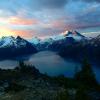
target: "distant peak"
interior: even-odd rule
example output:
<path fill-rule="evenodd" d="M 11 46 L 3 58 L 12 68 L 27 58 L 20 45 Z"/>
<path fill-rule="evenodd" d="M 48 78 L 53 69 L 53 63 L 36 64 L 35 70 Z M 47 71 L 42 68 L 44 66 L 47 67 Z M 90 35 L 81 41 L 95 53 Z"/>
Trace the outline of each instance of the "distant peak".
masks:
<path fill-rule="evenodd" d="M 17 38 L 22 38 L 19 36 L 17 36 Z"/>
<path fill-rule="evenodd" d="M 82 36 L 84 36 L 79 33 L 80 32 L 75 31 L 66 31 L 65 36 L 73 35 Z"/>
<path fill-rule="evenodd" d="M 71 32 L 74 34 L 75 34 L 79 33 L 76 31 Z"/>
<path fill-rule="evenodd" d="M 7 39 L 5 38 L 14 39 L 16 38 L 12 36 L 3 36 L 2 39 Z"/>
<path fill-rule="evenodd" d="M 80 40 L 85 39 L 85 36 L 80 33 L 76 31 L 72 31 L 74 30 L 70 31 L 66 31 L 66 33 L 64 35 L 65 38 L 69 37 L 73 37 L 72 38 L 79 41 Z"/>
<path fill-rule="evenodd" d="M 22 40 L 23 38 L 19 36 L 17 36 L 16 39 Z"/>
<path fill-rule="evenodd" d="M 67 36 L 73 34 L 73 32 L 71 31 L 66 31 L 64 34 L 64 36 Z"/>

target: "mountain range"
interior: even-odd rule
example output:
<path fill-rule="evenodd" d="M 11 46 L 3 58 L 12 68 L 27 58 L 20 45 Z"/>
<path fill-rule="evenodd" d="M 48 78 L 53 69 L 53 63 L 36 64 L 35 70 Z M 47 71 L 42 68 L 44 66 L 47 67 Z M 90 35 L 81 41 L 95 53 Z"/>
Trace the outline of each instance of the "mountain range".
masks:
<path fill-rule="evenodd" d="M 80 59 L 80 60 L 86 57 L 93 60 L 98 61 L 99 61 L 100 55 L 100 35 L 96 36 L 98 37 L 92 38 L 88 38 L 76 31 L 66 31 L 66 33 L 55 36 L 53 36 L 49 38 L 47 38 L 43 40 L 36 37 L 27 40 L 20 37 L 21 36 L 16 37 L 16 38 L 12 36 L 6 37 L 2 37 L 0 40 L 0 58 L 14 57 L 22 55 L 31 54 L 32 52 L 32 54 L 36 53 L 40 51 L 47 50 L 55 51 L 56 52 L 60 55 L 65 58 L 69 58 Z"/>
<path fill-rule="evenodd" d="M 37 48 L 40 52 L 42 50 L 46 50 L 50 49 L 51 46 L 55 44 L 55 45 L 58 44 L 65 44 L 63 42 L 67 43 L 68 44 L 69 44 L 76 41 L 77 42 L 79 42 L 87 39 L 87 38 L 79 33 L 80 32 L 74 31 L 66 31 L 66 33 L 54 36 L 53 36 L 49 38 L 43 39 L 43 40 L 36 37 L 28 40 L 30 43 L 35 44 Z"/>
<path fill-rule="evenodd" d="M 19 36 L 15 38 L 16 37 L 10 36 L 8 37 L 2 37 L 0 40 L 0 58 L 6 58 L 18 56 L 26 54 L 24 55 L 28 54 L 33 53 L 36 53 L 37 51 L 37 50 L 35 46 L 27 41 L 27 40 L 24 39 Z"/>

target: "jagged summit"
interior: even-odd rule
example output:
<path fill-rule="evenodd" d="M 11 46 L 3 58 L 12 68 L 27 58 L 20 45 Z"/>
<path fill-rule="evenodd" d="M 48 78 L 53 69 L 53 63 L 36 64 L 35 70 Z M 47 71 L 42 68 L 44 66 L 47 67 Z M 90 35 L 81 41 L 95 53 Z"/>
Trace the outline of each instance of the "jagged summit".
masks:
<path fill-rule="evenodd" d="M 19 36 L 17 36 L 16 39 L 23 39 Z"/>
<path fill-rule="evenodd" d="M 35 44 L 37 44 L 41 42 L 41 39 L 37 37 L 33 37 L 30 39 L 28 39 L 28 42 Z"/>
<path fill-rule="evenodd" d="M 44 44 L 47 43 L 45 44 L 49 43 L 50 44 L 56 41 L 67 39 L 71 38 L 75 40 L 76 41 L 78 41 L 86 39 L 87 38 L 78 32 L 76 31 L 67 31 L 63 34 L 60 34 L 48 37 L 42 40 L 42 39 L 37 37 L 33 37 L 30 39 L 28 39 L 28 43 L 29 42 L 36 45 L 39 44 Z"/>
<path fill-rule="evenodd" d="M 19 36 L 16 37 L 10 36 L 6 37 L 2 37 L 0 40 L 0 48 L 4 48 L 8 47 L 19 48 L 24 47 L 28 44 L 31 44 L 26 40 L 24 39 Z"/>
<path fill-rule="evenodd" d="M 2 37 L 0 40 L 0 56 L 3 58 L 13 57 L 29 54 L 38 52 L 37 51 L 37 50 L 35 46 L 26 40 L 22 38 L 19 36 L 16 37 L 10 36 L 6 37 Z"/>
<path fill-rule="evenodd" d="M 86 37 L 84 36 L 80 33 L 76 31 L 67 31 L 65 34 L 65 36 L 71 36 L 69 35 L 79 36 Z"/>
<path fill-rule="evenodd" d="M 26 47 L 27 44 L 34 45 L 35 44 L 36 45 L 41 44 L 39 45 L 43 44 L 41 45 L 45 44 L 48 45 L 46 44 L 51 44 L 56 41 L 62 40 L 66 39 L 65 40 L 67 39 L 68 41 L 70 37 L 71 40 L 71 38 L 75 40 L 76 41 L 78 41 L 86 39 L 87 38 L 78 32 L 76 31 L 66 31 L 66 33 L 65 34 L 61 34 L 54 36 L 52 36 L 48 38 L 43 39 L 43 40 L 37 37 L 32 37 L 32 38 L 27 40 L 22 38 L 23 37 L 18 36 L 16 37 L 10 36 L 6 37 L 2 37 L 0 40 L 0 48 L 5 47 L 12 47 L 17 48 Z"/>
<path fill-rule="evenodd" d="M 87 38 L 85 36 L 76 31 L 68 31 L 63 35 L 66 37 L 71 37 L 76 40 L 81 40 Z"/>
<path fill-rule="evenodd" d="M 0 40 L 0 48 L 10 46 L 15 44 L 16 40 L 16 38 L 12 36 L 7 36 L 9 37 L 2 37 Z"/>

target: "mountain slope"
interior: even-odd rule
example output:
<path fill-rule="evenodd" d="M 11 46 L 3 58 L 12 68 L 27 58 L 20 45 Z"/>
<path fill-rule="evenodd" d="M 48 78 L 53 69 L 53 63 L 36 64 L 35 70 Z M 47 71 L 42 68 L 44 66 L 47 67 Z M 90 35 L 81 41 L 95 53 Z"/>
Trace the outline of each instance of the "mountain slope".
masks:
<path fill-rule="evenodd" d="M 26 40 L 29 42 L 36 45 L 40 43 L 41 41 L 42 40 L 36 37 L 33 37 L 33 38 Z"/>
<path fill-rule="evenodd" d="M 38 38 L 33 38 L 29 40 L 27 40 L 31 43 L 35 44 L 38 50 L 41 50 L 39 51 L 43 50 L 52 49 L 50 48 L 54 49 L 52 48 L 56 49 L 54 48 L 58 49 L 59 45 L 61 46 L 60 47 L 66 44 L 67 45 L 71 44 L 71 43 L 83 41 L 87 39 L 86 37 L 82 35 L 78 32 L 76 31 L 71 31 L 73 32 L 69 31 L 65 31 L 67 32 L 65 34 L 61 34 L 54 36 L 49 37 L 51 38 L 46 38 L 43 40 L 42 40 Z M 60 45 L 61 43 L 62 45 Z"/>
<path fill-rule="evenodd" d="M 27 41 L 19 36 L 16 38 L 11 36 L 9 37 L 2 37 L 0 40 L 0 53 L 1 57 L 5 57 L 3 58 L 7 57 L 11 57 L 18 56 L 25 54 L 36 53 L 37 51 L 36 47 L 32 44 Z"/>
<path fill-rule="evenodd" d="M 53 43 L 48 46 L 49 49 L 54 51 L 58 51 L 64 47 L 68 46 L 73 45 L 73 46 L 83 41 L 87 41 L 87 38 L 79 33 L 75 31 L 73 32 L 70 31 L 66 32 L 63 36 L 63 38 L 55 41 L 53 41 Z"/>
<path fill-rule="evenodd" d="M 67 45 L 63 45 L 63 47 L 58 51 L 61 56 L 67 58 L 73 58 L 74 60 L 77 59 L 75 60 L 80 60 L 80 61 L 84 59 L 85 58 L 86 58 L 92 62 L 93 63 L 94 62 L 99 63 L 100 55 L 100 36 L 95 37 L 97 38 L 93 38 L 90 40 L 81 41 L 73 44 Z"/>
<path fill-rule="evenodd" d="M 77 41 L 79 41 L 83 39 L 86 39 L 86 37 L 82 35 L 78 32 L 76 31 L 71 31 L 73 32 L 69 31 L 65 34 L 65 37 L 71 37 Z"/>

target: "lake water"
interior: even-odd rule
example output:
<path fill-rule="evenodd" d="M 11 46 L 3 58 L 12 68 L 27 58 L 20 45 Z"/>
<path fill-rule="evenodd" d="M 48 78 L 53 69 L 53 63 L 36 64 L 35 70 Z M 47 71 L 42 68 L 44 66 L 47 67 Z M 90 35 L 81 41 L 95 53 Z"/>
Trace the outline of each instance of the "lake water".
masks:
<path fill-rule="evenodd" d="M 55 76 L 64 74 L 65 75 L 68 77 L 73 77 L 74 73 L 75 73 L 76 67 L 80 68 L 81 64 L 70 60 L 65 60 L 58 55 L 54 52 L 48 51 L 42 51 L 44 52 L 40 52 L 36 54 L 25 57 L 27 56 L 22 57 L 25 58 L 27 58 L 26 62 L 25 60 L 26 63 L 34 65 L 36 68 L 40 70 L 40 72 L 45 73 L 49 74 L 47 75 Z M 17 66 L 18 66 L 18 61 L 16 60 L 3 60 L 1 61 L 0 62 L 0 68 L 4 68 L 5 69 L 9 68 L 13 68 Z M 98 67 L 93 67 L 93 69 L 96 74 L 97 79 L 100 83 L 100 77 L 99 79 L 100 73 L 100 68 Z"/>

